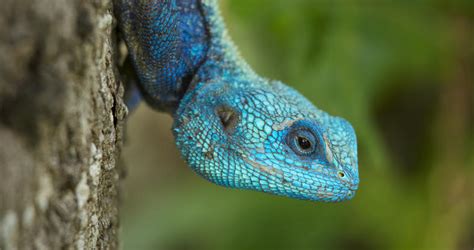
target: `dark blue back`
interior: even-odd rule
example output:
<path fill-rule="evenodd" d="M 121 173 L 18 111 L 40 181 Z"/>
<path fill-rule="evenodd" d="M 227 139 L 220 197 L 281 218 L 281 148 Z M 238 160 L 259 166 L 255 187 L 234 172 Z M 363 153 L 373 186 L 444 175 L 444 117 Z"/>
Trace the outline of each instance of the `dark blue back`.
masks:
<path fill-rule="evenodd" d="M 146 101 L 153 107 L 163 111 L 173 112 L 177 107 L 187 88 L 200 65 L 204 62 L 209 46 L 209 36 L 203 16 L 201 6 L 198 0 L 116 0 L 116 13 L 120 19 L 121 29 L 129 49 L 129 53 L 140 82 L 139 86 Z"/>

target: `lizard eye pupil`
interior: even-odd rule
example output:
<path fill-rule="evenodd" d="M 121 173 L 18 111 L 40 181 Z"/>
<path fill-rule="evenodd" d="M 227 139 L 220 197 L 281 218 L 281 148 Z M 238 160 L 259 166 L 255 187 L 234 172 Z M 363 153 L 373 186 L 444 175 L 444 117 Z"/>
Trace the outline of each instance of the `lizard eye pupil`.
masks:
<path fill-rule="evenodd" d="M 293 151 L 298 155 L 303 156 L 310 156 L 317 151 L 318 141 L 314 133 L 310 129 L 302 128 L 298 128 L 293 130 L 289 133 L 288 144 Z"/>
<path fill-rule="evenodd" d="M 298 144 L 301 149 L 306 150 L 307 150 L 311 149 L 312 145 L 312 144 L 307 138 L 300 136 L 298 136 L 297 139 Z"/>

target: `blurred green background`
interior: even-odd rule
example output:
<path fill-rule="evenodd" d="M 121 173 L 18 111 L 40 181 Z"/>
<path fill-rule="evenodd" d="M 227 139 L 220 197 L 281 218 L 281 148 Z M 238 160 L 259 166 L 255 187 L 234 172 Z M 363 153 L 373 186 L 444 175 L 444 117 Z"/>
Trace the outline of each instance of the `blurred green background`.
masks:
<path fill-rule="evenodd" d="M 347 118 L 354 126 L 358 136 L 359 152 L 360 190 L 352 201 L 330 204 L 294 200 L 255 192 L 225 189 L 207 182 L 196 175 L 186 166 L 175 147 L 171 131 L 171 117 L 155 112 L 142 103 L 128 121 L 123 159 L 128 169 L 123 191 L 122 224 L 122 242 L 124 249 L 403 249 L 474 249 L 474 144 L 473 139 L 474 1 L 414 0 L 383 1 L 317 0 L 227 0 L 220 3 L 229 29 L 242 54 L 259 73 L 271 78 L 282 80 L 300 91 L 324 111 Z"/>

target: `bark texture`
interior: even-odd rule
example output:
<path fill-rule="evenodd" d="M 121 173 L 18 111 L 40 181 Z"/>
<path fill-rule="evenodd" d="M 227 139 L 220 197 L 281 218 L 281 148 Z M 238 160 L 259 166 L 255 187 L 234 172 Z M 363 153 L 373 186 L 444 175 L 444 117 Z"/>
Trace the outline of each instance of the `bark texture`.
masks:
<path fill-rule="evenodd" d="M 0 249 L 116 249 L 118 242 L 118 191 L 121 170 L 116 166 L 121 147 L 123 118 L 127 113 L 122 100 L 123 90 L 118 81 L 115 56 L 114 23 L 111 0 L 90 1 L 78 0 L 2 0 L 0 11 Z"/>

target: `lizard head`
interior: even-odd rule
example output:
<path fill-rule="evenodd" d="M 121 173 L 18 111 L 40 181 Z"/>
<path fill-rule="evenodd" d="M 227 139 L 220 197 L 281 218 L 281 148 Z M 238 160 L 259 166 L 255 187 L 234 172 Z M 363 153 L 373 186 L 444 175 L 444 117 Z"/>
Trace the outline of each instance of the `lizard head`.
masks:
<path fill-rule="evenodd" d="M 229 84 L 223 80 L 205 84 L 190 91 L 182 100 L 175 116 L 174 133 L 178 147 L 187 162 L 195 172 L 214 183 L 228 187 L 254 190 L 301 199 L 332 202 L 352 199 L 359 184 L 356 137 L 352 126 L 344 119 L 332 116 L 316 108 L 305 98 L 295 90 L 281 83 L 258 78 L 258 82 Z"/>

